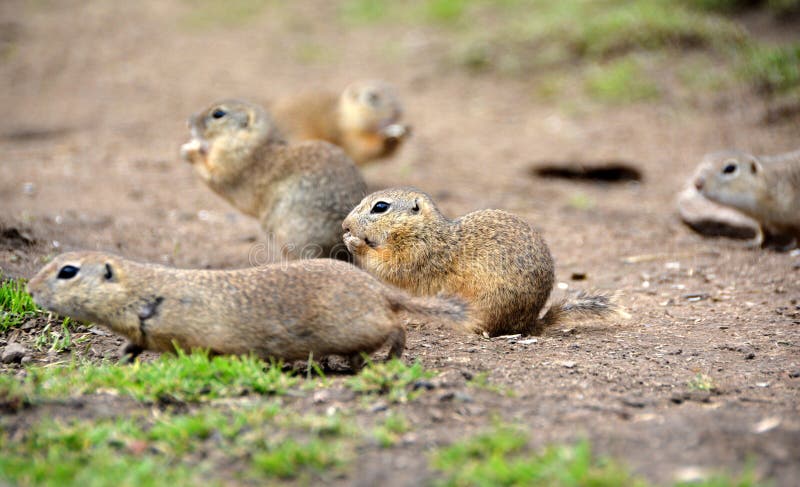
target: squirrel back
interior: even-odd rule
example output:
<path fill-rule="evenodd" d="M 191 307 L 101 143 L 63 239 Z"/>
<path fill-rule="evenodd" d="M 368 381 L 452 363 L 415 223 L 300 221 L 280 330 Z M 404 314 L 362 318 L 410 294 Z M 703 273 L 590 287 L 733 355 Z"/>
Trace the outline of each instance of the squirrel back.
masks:
<path fill-rule="evenodd" d="M 419 296 L 454 295 L 466 299 L 474 313 L 477 324 L 469 329 L 494 336 L 513 333 L 538 334 L 558 320 L 581 315 L 605 316 L 614 309 L 608 299 L 601 296 L 583 296 L 574 303 L 557 302 L 545 316 L 539 317 L 555 284 L 554 263 L 548 247 L 540 234 L 518 216 L 499 210 L 481 210 L 451 221 L 442 215 L 428 194 L 412 188 L 397 188 L 376 192 L 366 197 L 343 222 L 344 240 L 354 257 L 356 264 L 385 281 Z"/>

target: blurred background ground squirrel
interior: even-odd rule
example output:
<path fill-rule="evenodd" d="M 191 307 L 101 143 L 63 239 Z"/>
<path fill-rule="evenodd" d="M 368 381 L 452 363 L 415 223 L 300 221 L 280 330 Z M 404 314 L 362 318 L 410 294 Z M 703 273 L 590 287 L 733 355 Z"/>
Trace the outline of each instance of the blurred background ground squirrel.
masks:
<path fill-rule="evenodd" d="M 399 188 L 376 192 L 366 197 L 343 221 L 344 240 L 359 266 L 387 282 L 407 290 L 416 295 L 456 295 L 466 299 L 475 315 L 472 331 L 486 333 L 492 336 L 507 334 L 537 334 L 567 315 L 604 316 L 614 308 L 606 296 L 581 295 L 571 302 L 561 301 L 554 303 L 541 318 L 540 313 L 548 299 L 555 281 L 554 264 L 548 247 L 540 234 L 518 216 L 499 210 L 480 210 L 451 221 L 442 214 L 429 195 L 413 188 Z"/>
<path fill-rule="evenodd" d="M 405 317 L 461 323 L 467 320 L 466 306 L 460 299 L 413 298 L 404 292 L 386 285 L 374 277 L 350 264 L 328 259 L 305 260 L 239 270 L 184 270 L 134 262 L 114 255 L 97 252 L 75 252 L 59 255 L 28 282 L 28 290 L 38 305 L 58 314 L 103 325 L 130 340 L 123 352 L 133 358 L 145 349 L 162 352 L 174 351 L 174 344 L 187 351 L 197 348 L 209 349 L 212 354 L 254 354 L 263 358 L 290 360 L 318 359 L 333 354 L 349 357 L 354 366 L 360 366 L 361 353 L 372 353 L 388 342 L 391 356 L 401 357 L 405 344 Z"/>
<path fill-rule="evenodd" d="M 741 151 L 725 151 L 709 154 L 704 160 L 707 164 L 695 180 L 695 186 L 702 195 L 715 202 L 736 209 L 758 222 L 761 229 L 752 244 L 757 245 L 771 245 L 781 248 L 791 248 L 796 246 L 800 235 L 800 150 L 774 156 L 757 156 Z"/>
<path fill-rule="evenodd" d="M 288 144 L 268 113 L 259 106 L 239 100 L 228 100 L 215 103 L 189 119 L 191 140 L 182 146 L 181 154 L 195 169 L 208 186 L 242 212 L 259 219 L 270 243 L 275 245 L 288 258 L 335 257 L 346 260 L 349 256 L 341 243 L 340 222 L 366 193 L 366 185 L 358 169 L 341 149 L 325 141 L 310 141 L 297 144 Z"/>
<path fill-rule="evenodd" d="M 359 165 L 392 155 L 410 134 L 410 127 L 400 122 L 404 110 L 393 89 L 386 83 L 379 81 L 361 81 L 349 85 L 342 93 L 324 92 L 312 92 L 276 101 L 272 111 L 279 126 L 290 140 L 325 140 L 340 146 Z"/>

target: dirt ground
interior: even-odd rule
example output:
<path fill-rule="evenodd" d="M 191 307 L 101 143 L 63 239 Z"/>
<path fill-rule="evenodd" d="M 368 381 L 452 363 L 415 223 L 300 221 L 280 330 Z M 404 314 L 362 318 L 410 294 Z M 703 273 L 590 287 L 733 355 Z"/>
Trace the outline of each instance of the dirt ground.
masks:
<path fill-rule="evenodd" d="M 411 184 L 430 192 L 450 217 L 486 207 L 516 212 L 542 231 L 555 257 L 560 288 L 613 290 L 632 318 L 564 325 L 525 345 L 514 339 L 458 336 L 439 330 L 411 330 L 407 357 L 442 373 L 443 387 L 402 408 L 414 427 L 415 443 L 386 451 L 365 452 L 364 468 L 345 483 L 414 485 L 431 475 L 419 447 L 446 444 L 489 425 L 493 416 L 528 427 L 537 446 L 589 438 L 599 453 L 614 456 L 650 480 L 663 484 L 698 470 L 737 473 L 749 462 L 757 474 L 779 486 L 794 485 L 800 474 L 800 255 L 745 249 L 740 242 L 698 237 L 676 219 L 674 197 L 704 153 L 732 146 L 758 153 L 775 153 L 799 147 L 800 118 L 764 124 L 764 102 L 745 89 L 693 97 L 664 96 L 660 102 L 619 106 L 591 104 L 579 107 L 535 98 L 527 79 L 470 74 L 441 62 L 446 45 L 432 28 L 384 25 L 350 28 L 334 21 L 335 7 L 326 1 L 289 3 L 232 26 L 194 21 L 191 2 L 29 2 L 11 0 L 0 3 L 0 103 L 6 116 L 0 120 L 0 266 L 8 276 L 30 277 L 48 255 L 73 249 L 104 249 L 132 258 L 192 268 L 235 268 L 249 265 L 263 237 L 256 222 L 240 214 L 209 191 L 178 156 L 178 146 L 187 139 L 186 118 L 215 99 L 236 96 L 262 102 L 307 89 L 340 88 L 356 78 L 382 78 L 392 82 L 404 98 L 414 135 L 396 157 L 363 170 L 371 189 Z M 644 172 L 643 183 L 592 184 L 534 178 L 529 169 L 536 161 L 627 160 Z M 115 336 L 87 330 L 89 358 L 106 356 L 118 345 Z M 513 398 L 467 387 L 465 377 L 487 371 L 490 383 L 515 391 Z M 714 382 L 710 391 L 697 390 L 688 384 L 700 373 Z M 60 358 L 40 353 L 33 363 L 54 362 Z M 36 330 L 21 330 L 14 339 L 23 340 Z M 297 399 L 297 408 L 319 406 Z"/>

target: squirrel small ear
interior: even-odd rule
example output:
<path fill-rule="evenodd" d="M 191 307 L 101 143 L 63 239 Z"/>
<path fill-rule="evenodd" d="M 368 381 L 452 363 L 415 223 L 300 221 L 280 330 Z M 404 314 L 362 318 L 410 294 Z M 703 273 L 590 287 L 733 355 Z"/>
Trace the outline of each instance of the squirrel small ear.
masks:
<path fill-rule="evenodd" d="M 752 174 L 756 174 L 761 171 L 761 167 L 760 163 L 753 159 L 750 163 L 750 168 Z"/>

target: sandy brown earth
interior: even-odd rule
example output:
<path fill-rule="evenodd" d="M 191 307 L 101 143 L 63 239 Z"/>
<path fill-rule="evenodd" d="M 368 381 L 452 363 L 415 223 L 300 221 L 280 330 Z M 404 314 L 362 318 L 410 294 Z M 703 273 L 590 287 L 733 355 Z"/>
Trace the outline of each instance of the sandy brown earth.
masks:
<path fill-rule="evenodd" d="M 459 336 L 440 330 L 411 330 L 407 358 L 442 372 L 444 386 L 403 408 L 415 431 L 415 444 L 365 453 L 369 467 L 345 482 L 414 484 L 430 475 L 419 449 L 447 443 L 490 425 L 492 416 L 528 427 L 537 446 L 589 437 L 601 454 L 613 455 L 654 482 L 668 482 L 694 468 L 736 473 L 750 460 L 759 475 L 779 485 L 794 485 L 800 473 L 800 255 L 745 249 L 739 241 L 700 238 L 677 221 L 673 198 L 704 153 L 730 146 L 765 154 L 798 148 L 800 120 L 796 117 L 765 125 L 763 101 L 745 89 L 692 96 L 667 94 L 657 103 L 617 106 L 539 100 L 527 79 L 468 74 L 443 62 L 445 42 L 432 28 L 384 25 L 352 28 L 335 21 L 335 7 L 321 1 L 271 8 L 245 22 L 225 26 L 196 20 L 190 2 L 28 2 L 13 0 L 0 3 L 0 102 L 4 116 L 0 121 L 0 265 L 6 275 L 30 277 L 48 255 L 72 249 L 104 249 L 133 258 L 184 267 L 232 268 L 250 265 L 264 239 L 256 222 L 241 215 L 209 191 L 178 156 L 178 147 L 187 138 L 186 117 L 215 99 L 237 95 L 261 102 L 306 89 L 343 86 L 354 79 L 379 77 L 393 82 L 405 100 L 414 135 L 394 159 L 364 169 L 371 188 L 413 184 L 430 192 L 449 216 L 484 208 L 500 208 L 515 212 L 543 231 L 555 257 L 561 288 L 613 290 L 632 317 L 609 322 L 566 324 L 527 344 L 514 339 Z M 643 183 L 593 184 L 534 178 L 529 169 L 537 161 L 601 160 L 622 159 L 636 165 L 644 174 Z M 512 398 L 466 387 L 466 377 L 486 371 L 491 383 L 516 391 Z M 108 356 L 117 344 L 113 336 L 83 330 L 90 339 L 89 357 Z M 712 391 L 697 391 L 688 384 L 698 373 L 711 378 Z M 60 358 L 38 353 L 33 363 L 53 362 Z M 36 330 L 22 330 L 14 339 L 29 337 Z M 298 399 L 297 407 L 320 407 Z"/>

